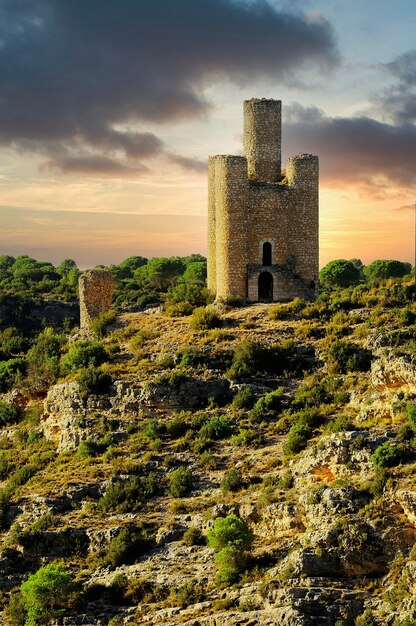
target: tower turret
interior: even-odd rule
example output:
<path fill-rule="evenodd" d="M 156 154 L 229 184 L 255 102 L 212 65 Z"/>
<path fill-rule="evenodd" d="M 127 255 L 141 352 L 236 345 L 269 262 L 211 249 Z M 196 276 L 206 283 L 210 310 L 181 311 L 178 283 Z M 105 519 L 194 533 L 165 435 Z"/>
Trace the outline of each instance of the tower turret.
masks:
<path fill-rule="evenodd" d="M 280 180 L 281 168 L 281 101 L 277 100 L 252 98 L 254 99 L 244 101 L 244 149 L 248 164 L 248 178 L 255 181 L 272 183 Z"/>

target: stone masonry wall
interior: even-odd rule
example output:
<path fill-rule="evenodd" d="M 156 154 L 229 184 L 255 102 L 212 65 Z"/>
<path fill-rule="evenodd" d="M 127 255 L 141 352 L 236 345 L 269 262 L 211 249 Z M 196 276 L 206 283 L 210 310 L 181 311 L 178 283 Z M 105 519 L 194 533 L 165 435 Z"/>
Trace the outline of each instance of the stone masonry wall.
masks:
<path fill-rule="evenodd" d="M 80 326 L 82 330 L 87 331 L 90 329 L 90 325 L 92 321 L 111 308 L 112 300 L 115 288 L 115 282 L 113 277 L 109 270 L 103 269 L 86 270 L 81 276 L 79 280 L 80 321 Z"/>
<path fill-rule="evenodd" d="M 289 158 L 286 167 L 286 180 L 281 182 L 280 161 L 281 148 L 280 144 L 281 126 L 280 121 L 281 101 L 252 99 L 244 103 L 244 144 L 247 158 L 227 155 L 216 156 L 209 159 L 208 283 L 209 288 L 221 299 L 238 298 L 258 301 L 258 279 L 261 272 L 269 271 L 273 278 L 273 300 L 282 301 L 297 297 L 313 297 L 316 292 L 319 255 L 319 201 L 318 197 L 319 171 L 318 156 L 303 154 Z M 262 265 L 263 243 L 272 243 L 272 269 Z"/>

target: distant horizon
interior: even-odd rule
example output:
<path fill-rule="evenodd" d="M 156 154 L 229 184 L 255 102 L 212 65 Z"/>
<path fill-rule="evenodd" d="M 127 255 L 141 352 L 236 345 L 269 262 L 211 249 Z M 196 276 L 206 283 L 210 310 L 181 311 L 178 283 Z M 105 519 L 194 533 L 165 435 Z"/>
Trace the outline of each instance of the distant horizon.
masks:
<path fill-rule="evenodd" d="M 126 256 L 119 261 L 115 261 L 107 263 L 100 262 L 90 265 L 83 265 L 79 264 L 74 256 L 68 255 L 56 260 L 49 258 L 36 256 L 26 252 L 22 252 L 18 254 L 12 254 L 8 252 L 1 252 L 0 256 L 10 256 L 14 258 L 21 256 L 28 256 L 40 262 L 52 263 L 56 268 L 65 260 L 69 259 L 75 262 L 79 270 L 83 271 L 100 266 L 108 267 L 111 265 L 119 265 L 129 258 L 135 256 L 140 256 L 148 259 L 164 257 L 185 257 L 194 254 L 199 254 L 207 258 L 203 252 L 192 250 L 184 254 L 156 255 L 148 256 L 139 252 L 135 252 Z M 404 259 L 388 257 L 379 257 L 371 259 L 366 262 L 359 255 L 354 257 L 336 257 L 329 259 L 326 263 L 318 265 L 320 270 L 331 261 L 340 260 L 353 260 L 358 259 L 366 266 L 377 260 L 393 260 L 411 264 L 411 268 L 415 267 L 414 261 Z"/>

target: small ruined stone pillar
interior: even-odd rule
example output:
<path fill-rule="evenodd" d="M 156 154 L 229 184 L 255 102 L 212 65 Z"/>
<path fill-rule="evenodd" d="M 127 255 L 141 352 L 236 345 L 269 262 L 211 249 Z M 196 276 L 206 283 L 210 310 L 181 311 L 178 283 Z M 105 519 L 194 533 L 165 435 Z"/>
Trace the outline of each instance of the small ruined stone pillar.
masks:
<path fill-rule="evenodd" d="M 81 330 L 89 330 L 91 322 L 110 309 L 115 288 L 115 281 L 110 271 L 106 269 L 92 269 L 84 272 L 79 279 L 80 324 Z"/>

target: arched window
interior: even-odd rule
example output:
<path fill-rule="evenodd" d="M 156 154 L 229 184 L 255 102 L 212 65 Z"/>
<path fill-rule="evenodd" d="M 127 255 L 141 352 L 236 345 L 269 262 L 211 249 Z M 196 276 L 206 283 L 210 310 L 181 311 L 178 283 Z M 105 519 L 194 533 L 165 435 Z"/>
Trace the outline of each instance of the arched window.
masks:
<path fill-rule="evenodd" d="M 265 271 L 260 273 L 258 281 L 258 299 L 261 301 L 273 301 L 273 277 L 269 272 Z"/>
<path fill-rule="evenodd" d="M 271 266 L 272 264 L 272 244 L 269 242 L 264 242 L 263 245 L 262 266 Z"/>

